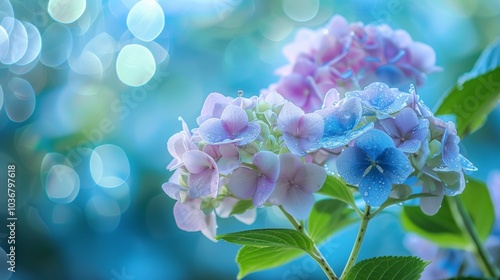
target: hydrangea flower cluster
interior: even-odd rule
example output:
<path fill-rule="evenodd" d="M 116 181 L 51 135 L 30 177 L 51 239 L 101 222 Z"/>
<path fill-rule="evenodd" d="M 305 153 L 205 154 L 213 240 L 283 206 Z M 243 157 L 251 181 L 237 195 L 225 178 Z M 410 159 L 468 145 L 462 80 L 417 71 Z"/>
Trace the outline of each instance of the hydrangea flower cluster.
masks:
<path fill-rule="evenodd" d="M 336 14 L 324 28 L 318 30 L 302 29 L 298 32 L 293 43 L 286 46 L 283 51 L 289 63 L 275 72 L 281 77 L 278 82 L 270 86 L 270 90 L 275 90 L 305 111 L 310 112 L 320 108 L 327 92 L 335 87 L 341 94 L 348 90 L 358 90 L 371 83 L 378 81 L 400 88 L 413 84 L 420 86 L 426 78 L 426 74 L 441 70 L 435 64 L 436 57 L 433 48 L 423 43 L 413 41 L 410 35 L 405 31 L 400 29 L 394 30 L 388 25 L 364 25 L 359 22 L 349 24 L 342 16 Z"/>
<path fill-rule="evenodd" d="M 369 85 L 362 90 L 350 91 L 338 102 L 328 105 L 328 98 L 322 109 L 316 111 L 325 118 L 325 128 L 323 137 L 320 142 L 322 149 L 313 154 L 313 160 L 321 164 L 329 160 L 336 162 L 336 171 L 349 184 L 357 186 L 360 193 L 367 204 L 377 207 L 384 203 L 390 195 L 402 199 L 408 197 L 412 192 L 409 179 L 417 178 L 417 185 L 422 186 L 422 193 L 428 193 L 432 196 L 420 198 L 420 206 L 424 213 L 432 215 L 438 211 L 444 195 L 459 195 L 465 187 L 464 173 L 477 170 L 460 152 L 458 135 L 453 122 L 446 122 L 434 116 L 420 99 L 412 86 L 408 94 L 378 82 Z"/>
<path fill-rule="evenodd" d="M 173 158 L 167 169 L 176 170 L 169 181 L 163 185 L 164 191 L 177 202 L 174 208 L 174 216 L 180 228 L 189 231 L 201 231 L 211 239 L 215 234 L 215 216 L 226 217 L 234 213 L 242 222 L 251 223 L 255 218 L 255 207 L 278 204 L 297 219 L 306 219 L 314 203 L 313 193 L 317 192 L 325 182 L 327 172 L 324 166 L 326 162 L 335 162 L 337 172 L 330 175 L 339 176 L 349 184 L 357 187 L 361 196 L 368 205 L 375 207 L 381 206 L 391 195 L 404 200 L 413 192 L 406 182 L 412 177 L 417 178 L 423 192 L 433 195 L 421 198 L 421 208 L 426 214 L 433 215 L 438 211 L 444 195 L 457 195 L 465 188 L 464 172 L 477 170 L 460 152 L 457 132 L 452 122 L 445 122 L 435 117 L 419 98 L 413 87 L 409 93 L 402 92 L 383 83 L 373 83 L 362 90 L 350 91 L 338 102 L 327 97 L 321 109 L 307 113 L 275 92 L 257 97 L 245 98 L 240 96 L 234 99 L 215 93 L 209 95 L 197 120 L 199 127 L 190 131 L 182 120 L 183 131 L 173 135 L 168 142 L 168 149 Z"/>
<path fill-rule="evenodd" d="M 327 175 L 325 169 L 315 164 L 305 162 L 305 154 L 319 148 L 319 141 L 323 135 L 323 118 L 314 112 L 306 114 L 299 108 L 286 100 L 275 91 L 265 96 L 248 98 L 238 97 L 234 99 L 212 92 L 205 101 L 201 113 L 197 120 L 199 127 L 191 131 L 182 119 L 183 130 L 173 135 L 168 141 L 167 147 L 173 159 L 167 168 L 175 171 L 169 181 L 162 186 L 164 191 L 172 198 L 177 201 L 174 207 L 174 217 L 179 228 L 188 231 L 200 231 L 212 240 L 215 235 L 216 227 L 216 215 L 223 218 L 233 215 L 241 221 L 250 224 L 256 219 L 256 208 L 266 205 L 280 205 L 289 213 L 299 219 L 306 219 L 314 203 L 313 193 L 319 190 L 324 183 Z"/>

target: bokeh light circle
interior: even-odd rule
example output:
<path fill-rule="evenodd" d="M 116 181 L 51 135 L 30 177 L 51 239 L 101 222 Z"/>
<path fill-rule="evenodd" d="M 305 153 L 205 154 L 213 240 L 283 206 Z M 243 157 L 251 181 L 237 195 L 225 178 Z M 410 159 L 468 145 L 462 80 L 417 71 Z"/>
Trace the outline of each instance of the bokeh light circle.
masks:
<path fill-rule="evenodd" d="M 45 177 L 43 177 L 47 175 L 52 167 L 56 165 L 65 165 L 69 167 L 72 167 L 71 162 L 63 155 L 59 153 L 46 153 L 44 157 L 41 164 L 40 168 L 40 172 L 42 180 L 42 183 L 46 181 Z"/>
<path fill-rule="evenodd" d="M 72 70 L 79 74 L 86 75 L 103 76 L 103 66 L 101 61 L 97 55 L 89 51 L 83 51 L 79 56 L 73 59 L 68 59 L 68 62 Z"/>
<path fill-rule="evenodd" d="M 147 0 L 149 1 L 140 1 L 135 4 L 128 14 L 127 19 L 127 26 L 131 33 L 137 38 L 143 41 L 148 42 L 154 40 L 162 31 L 164 27 L 165 21 L 165 17 L 161 6 L 155 1 Z"/>
<path fill-rule="evenodd" d="M 0 61 L 4 60 L 4 58 L 8 55 L 9 47 L 9 36 L 7 32 L 4 27 L 0 25 Z"/>
<path fill-rule="evenodd" d="M 118 204 L 114 199 L 101 195 L 93 195 L 89 200 L 86 206 L 85 213 L 89 226 L 95 230 L 101 232 L 110 232 L 116 229 L 120 222 L 120 208 Z"/>
<path fill-rule="evenodd" d="M 4 27 L 0 25 L 0 44 L 1 44 L 5 43 L 8 39 L 9 36 L 7 32 Z"/>
<path fill-rule="evenodd" d="M 10 279 L 11 275 L 12 277 L 12 272 L 7 268 L 11 266 L 10 265 L 8 261 L 10 261 L 9 256 L 7 256 L 7 252 L 4 251 L 3 248 L 0 247 L 0 279 Z M 11 246 L 6 246 L 9 247 Z"/>
<path fill-rule="evenodd" d="M 40 58 L 40 61 L 47 66 L 51 67 L 55 67 L 65 62 L 68 58 L 73 48 L 73 37 L 71 31 L 65 26 L 58 23 L 52 23 L 45 31 L 42 36 L 42 46 Z"/>
<path fill-rule="evenodd" d="M 130 190 L 129 186 L 125 181 L 124 183 L 116 187 L 112 188 L 102 188 L 103 191 L 115 200 L 118 204 L 120 209 L 120 213 L 123 213 L 129 208 L 131 200 Z"/>
<path fill-rule="evenodd" d="M 116 66 L 117 75 L 122 82 L 130 86 L 141 86 L 148 82 L 154 74 L 156 70 L 156 64 L 153 55 L 146 47 L 136 44 L 130 44 L 123 47 L 117 57 Z"/>
<path fill-rule="evenodd" d="M 84 13 L 86 6 L 86 0 L 49 0 L 48 5 L 48 12 L 51 17 L 58 22 L 67 24 L 75 21 Z"/>
<path fill-rule="evenodd" d="M 117 45 L 116 40 L 107 33 L 104 32 L 97 35 L 88 42 L 84 47 L 83 51 L 87 51 L 93 53 L 99 58 L 104 72 L 112 63 L 114 59 L 117 49 Z"/>
<path fill-rule="evenodd" d="M 76 197 L 79 192 L 80 188 L 80 180 L 78 174 L 71 167 L 64 165 L 54 165 L 50 170 L 47 175 L 46 182 L 46 192 L 48 197 L 53 201 L 59 203 L 69 203 L 73 201 Z"/>
<path fill-rule="evenodd" d="M 40 53 L 42 45 L 41 36 L 37 28 L 32 24 L 28 22 L 23 22 L 27 35 L 28 40 L 27 44 L 27 48 L 25 53 L 21 59 L 15 63 L 22 66 L 26 65 L 30 63 L 36 59 Z"/>
<path fill-rule="evenodd" d="M 130 167 L 128 157 L 122 149 L 115 145 L 107 144 L 96 147 L 91 154 L 90 163 L 90 169 L 91 175 L 95 182 L 100 186 L 108 188 L 113 188 L 122 185 L 128 178 L 130 174 Z"/>
<path fill-rule="evenodd" d="M 2 20 L 1 24 L 5 31 L 7 31 L 9 37 L 8 52 L 3 54 L 1 58 L 1 62 L 8 65 L 15 63 L 21 59 L 25 54 L 27 50 L 28 46 L 28 35 L 26 30 L 23 24 L 18 20 L 11 17 L 7 17 Z"/>
<path fill-rule="evenodd" d="M 4 99 L 6 112 L 9 119 L 15 122 L 22 122 L 29 118 L 33 114 L 36 104 L 36 97 L 33 89 L 30 83 L 23 79 L 17 77 L 13 77 L 8 84 L 8 89 L 5 90 Z"/>
<path fill-rule="evenodd" d="M 319 0 L 284 0 L 283 5 L 283 9 L 286 15 L 293 20 L 299 22 L 303 22 L 308 21 L 314 18 L 317 14 L 319 10 Z"/>
<path fill-rule="evenodd" d="M 4 101 L 4 97 L 3 90 L 2 86 L 0 84 L 0 110 L 2 109 Z"/>

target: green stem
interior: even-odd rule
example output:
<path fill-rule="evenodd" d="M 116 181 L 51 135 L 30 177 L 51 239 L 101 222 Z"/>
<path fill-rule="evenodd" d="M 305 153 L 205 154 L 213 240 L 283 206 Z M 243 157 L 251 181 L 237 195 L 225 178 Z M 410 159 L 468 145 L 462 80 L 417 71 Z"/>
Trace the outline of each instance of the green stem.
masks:
<path fill-rule="evenodd" d="M 322 269 L 329 280 L 339 280 L 339 279 L 329 264 L 326 259 L 319 250 L 316 244 L 314 242 L 313 252 L 309 254 L 318 264 Z M 309 236 L 307 232 L 304 227 L 303 222 L 299 222 L 285 210 L 280 205 L 279 208 L 284 215 L 294 228 L 308 236 Z"/>
<path fill-rule="evenodd" d="M 474 253 L 475 257 L 483 271 L 487 277 L 495 277 L 496 279 L 500 279 L 500 275 L 492 262 L 492 258 L 489 254 L 485 249 L 482 243 L 478 233 L 473 223 L 471 218 L 461 200 L 457 197 L 449 197 L 448 201 L 450 204 L 451 211 L 455 220 L 462 231 L 468 238 L 473 245 Z"/>
<path fill-rule="evenodd" d="M 360 225 L 356 239 L 347 263 L 341 276 L 341 278 L 355 265 L 366 231 L 370 218 L 370 206 L 368 205 L 367 204 L 360 224 Z"/>

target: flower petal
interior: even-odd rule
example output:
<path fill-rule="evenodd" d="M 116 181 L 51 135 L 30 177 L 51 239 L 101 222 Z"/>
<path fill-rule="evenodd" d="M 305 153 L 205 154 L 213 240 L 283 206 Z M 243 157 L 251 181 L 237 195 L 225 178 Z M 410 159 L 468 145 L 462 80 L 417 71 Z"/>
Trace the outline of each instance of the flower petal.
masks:
<path fill-rule="evenodd" d="M 454 123 L 450 121 L 448 122 L 444 133 L 442 139 L 442 159 L 445 164 L 449 168 L 454 171 L 458 171 L 462 169 L 460 157 L 460 150 L 458 144 L 461 139 L 457 136 L 457 132 Z"/>
<path fill-rule="evenodd" d="M 319 147 L 319 142 L 323 135 L 324 123 L 323 118 L 319 114 L 313 113 L 308 113 L 299 119 L 299 124 L 298 128 L 300 137 L 300 145 L 303 149 L 308 151 L 318 149 Z"/>
<path fill-rule="evenodd" d="M 220 118 L 221 115 L 226 106 L 230 104 L 231 98 L 215 92 L 211 92 L 207 97 L 204 102 L 200 116 L 196 120 L 199 126 L 205 121 L 211 118 Z"/>
<path fill-rule="evenodd" d="M 331 88 L 331 89 L 327 91 L 323 102 L 322 109 L 330 107 L 333 107 L 336 102 L 340 101 L 340 94 L 337 89 L 333 88 Z"/>
<path fill-rule="evenodd" d="M 325 182 L 327 174 L 324 168 L 319 166 L 315 164 L 307 163 L 299 168 L 297 172 L 293 181 L 301 190 L 307 193 L 313 193 L 317 191 L 322 187 Z"/>
<path fill-rule="evenodd" d="M 365 152 L 359 148 L 355 147 L 349 147 L 343 151 L 338 157 L 336 163 L 339 174 L 347 183 L 354 185 L 358 184 L 360 182 L 365 171 L 370 165 Z"/>
<path fill-rule="evenodd" d="M 396 148 L 386 148 L 383 152 L 376 160 L 378 164 L 383 170 L 383 175 L 390 180 L 393 184 L 402 184 L 408 177 L 412 173 L 412 168 L 410 163 L 407 157 L 403 152 Z"/>
<path fill-rule="evenodd" d="M 170 154 L 175 159 L 180 159 L 182 155 L 185 151 L 184 140 L 185 137 L 183 132 L 179 132 L 177 133 L 176 133 L 170 137 L 167 143 L 167 149 Z"/>
<path fill-rule="evenodd" d="M 207 169 L 202 172 L 197 174 L 193 173 L 188 175 L 188 183 L 189 187 L 188 192 L 189 196 L 194 198 L 203 196 L 207 196 L 216 197 L 217 195 L 219 183 L 219 175 L 217 169 Z"/>
<path fill-rule="evenodd" d="M 315 201 L 314 196 L 310 193 L 305 192 L 298 188 L 290 188 L 286 200 L 283 204 L 283 208 L 289 213 L 293 216 L 298 219 L 303 220 L 307 218 L 313 206 Z"/>
<path fill-rule="evenodd" d="M 229 135 L 235 135 L 242 131 L 243 129 L 247 127 L 248 123 L 248 118 L 247 114 L 244 109 L 238 106 L 234 105 L 228 105 L 224 110 L 221 116 L 221 120 L 224 127 Z"/>
<path fill-rule="evenodd" d="M 389 196 L 391 191 L 392 185 L 389 179 L 387 178 L 375 168 L 373 168 L 362 178 L 358 187 L 361 195 L 367 204 L 374 207 L 377 207 L 381 205 L 386 201 Z"/>
<path fill-rule="evenodd" d="M 171 198 L 177 200 L 181 199 L 180 198 L 179 191 L 183 189 L 182 187 L 177 184 L 169 182 L 165 182 L 167 183 L 162 184 L 162 188 L 165 193 Z"/>
<path fill-rule="evenodd" d="M 201 203 L 201 199 L 192 199 L 183 203 L 179 201 L 176 202 L 173 209 L 174 215 L 175 220 L 178 227 L 183 230 L 191 232 L 195 231 L 199 231 L 203 229 L 207 226 L 204 212 L 200 208 Z"/>
<path fill-rule="evenodd" d="M 233 144 L 228 144 L 214 145 L 208 144 L 203 147 L 203 152 L 204 152 L 217 162 L 217 166 L 220 174 L 225 175 L 231 173 L 234 169 L 238 167 L 240 163 L 239 152 L 238 148 Z"/>
<path fill-rule="evenodd" d="M 362 149 L 371 160 L 375 160 L 384 150 L 390 147 L 395 147 L 393 140 L 385 133 L 379 130 L 374 129 L 367 132 L 355 140 L 354 146 Z"/>
<path fill-rule="evenodd" d="M 299 132 L 302 137 L 306 137 L 312 140 L 318 140 L 322 137 L 323 133 L 324 123 L 323 118 L 319 114 L 315 113 L 308 113 L 301 117 L 298 124 Z"/>
<path fill-rule="evenodd" d="M 256 216 L 257 212 L 255 208 L 254 208 L 246 210 L 244 213 L 234 215 L 237 220 L 245 224 L 250 225 L 256 220 Z"/>
<path fill-rule="evenodd" d="M 212 212 L 205 216 L 205 220 L 206 226 L 205 228 L 201 230 L 202 234 L 206 236 L 209 239 L 214 242 L 218 242 L 217 241 L 215 238 L 217 225 L 216 220 L 215 214 L 212 210 Z"/>
<path fill-rule="evenodd" d="M 443 184 L 439 183 L 432 186 L 435 189 L 431 191 L 431 187 L 429 186 L 426 184 L 423 185 L 422 193 L 426 193 L 434 195 L 435 196 L 427 197 L 421 197 L 420 200 L 420 207 L 422 211 L 423 212 L 427 215 L 431 216 L 436 214 L 439 210 L 444 196 L 444 189 Z"/>
<path fill-rule="evenodd" d="M 401 138 L 401 134 L 396 125 L 395 119 L 391 118 L 386 118 L 379 121 L 379 122 L 385 132 L 392 138 L 399 139 Z"/>
<path fill-rule="evenodd" d="M 282 205 L 286 200 L 288 193 L 289 188 L 291 187 L 289 181 L 287 180 L 280 180 L 282 179 L 278 180 L 272 193 L 268 199 L 268 203 L 275 205 Z"/>
<path fill-rule="evenodd" d="M 343 99 L 339 105 L 335 107 L 329 107 L 325 109 L 319 110 L 316 112 L 324 118 L 324 125 L 325 123 L 324 134 L 325 136 L 334 135 L 344 134 L 344 131 L 350 130 L 354 128 L 359 122 L 362 116 L 362 106 L 360 100 L 357 98 L 350 98 L 346 99 Z"/>
<path fill-rule="evenodd" d="M 278 122 L 278 127 L 283 133 L 287 132 L 295 136 L 296 136 L 297 128 L 299 124 L 299 119 L 305 113 L 301 109 L 292 103 L 287 101 L 282 108 L 279 114 L 277 122 Z"/>
<path fill-rule="evenodd" d="M 186 152 L 185 152 L 182 157 L 185 166 L 188 171 L 195 174 L 200 173 L 210 168 L 214 168 L 216 164 L 214 160 L 204 152 L 196 150 L 191 150 Z"/>
<path fill-rule="evenodd" d="M 310 87 L 305 78 L 299 74 L 295 73 L 290 74 L 280 78 L 276 89 L 281 95 L 294 104 L 303 108 L 308 108 L 307 104 L 311 96 L 310 91 Z"/>
<path fill-rule="evenodd" d="M 268 179 L 262 176 L 260 176 L 257 181 L 257 187 L 255 192 L 252 198 L 252 202 L 256 207 L 260 207 L 261 206 L 265 203 L 272 193 L 275 187 L 276 183 L 275 181 L 268 180 Z"/>
<path fill-rule="evenodd" d="M 293 154 L 287 153 L 285 154 L 281 154 L 279 155 L 280 167 L 279 181 L 285 181 L 287 182 L 293 180 L 298 169 L 302 166 L 302 162 L 300 158 Z"/>
<path fill-rule="evenodd" d="M 302 147 L 301 143 L 301 139 L 287 132 L 284 132 L 282 136 L 287 149 L 292 153 L 299 156 L 305 156 L 308 152 Z"/>
<path fill-rule="evenodd" d="M 257 187 L 257 183 L 258 175 L 256 172 L 249 168 L 245 167 L 239 167 L 233 171 L 228 183 L 228 187 L 233 194 L 240 198 L 245 199 L 252 197 L 255 192 Z"/>
<path fill-rule="evenodd" d="M 220 203 L 218 207 L 215 210 L 217 215 L 222 218 L 228 218 L 234 206 L 239 200 L 233 197 L 227 196 L 220 202 Z"/>
<path fill-rule="evenodd" d="M 222 120 L 213 118 L 207 120 L 202 123 L 198 129 L 198 133 L 202 140 L 210 144 L 219 144 L 223 142 L 226 142 L 233 139 L 232 135 L 227 132 L 224 126 Z"/>
<path fill-rule="evenodd" d="M 268 151 L 260 151 L 253 156 L 253 164 L 258 168 L 260 173 L 266 177 L 270 182 L 275 182 L 278 178 L 280 170 L 280 164 L 279 166 L 280 161 L 278 156 L 272 152 Z"/>
<path fill-rule="evenodd" d="M 251 122 L 252 123 L 248 123 L 247 127 L 245 128 L 236 135 L 240 140 L 236 143 L 237 145 L 242 146 L 247 144 L 253 141 L 259 136 L 261 128 L 257 123 Z"/>
<path fill-rule="evenodd" d="M 419 126 L 419 120 L 416 114 L 413 110 L 413 109 L 407 107 L 398 112 L 398 113 L 395 118 L 395 124 L 399 131 L 401 136 L 409 135 L 415 128 Z"/>
<path fill-rule="evenodd" d="M 415 153 L 419 150 L 422 143 L 423 142 L 417 139 L 411 139 L 402 142 L 397 146 L 399 150 L 400 150 L 405 153 Z"/>
<path fill-rule="evenodd" d="M 368 109 L 376 111 L 385 114 L 392 114 L 399 111 L 403 108 L 409 103 L 411 99 L 411 95 L 404 93 L 398 91 L 398 90 L 391 88 L 386 84 L 379 82 L 374 82 L 367 86 L 361 91 L 352 91 L 345 94 L 346 97 L 357 97 L 361 99 L 363 103 Z"/>
<path fill-rule="evenodd" d="M 181 187 L 179 184 L 180 173 L 180 169 L 177 169 L 171 176 L 168 181 L 168 182 L 164 183 L 162 186 L 163 191 L 170 197 L 173 199 L 178 200 L 180 199 L 180 195 L 179 192 L 185 190 L 185 188 Z"/>
<path fill-rule="evenodd" d="M 325 136 L 321 139 L 320 144 L 321 148 L 331 149 L 335 149 L 344 146 L 348 144 L 353 140 L 357 138 L 373 128 L 374 124 L 373 122 L 370 122 L 354 130 L 343 131 L 343 133 L 338 133 Z M 339 130 L 339 132 L 341 131 L 343 130 Z"/>

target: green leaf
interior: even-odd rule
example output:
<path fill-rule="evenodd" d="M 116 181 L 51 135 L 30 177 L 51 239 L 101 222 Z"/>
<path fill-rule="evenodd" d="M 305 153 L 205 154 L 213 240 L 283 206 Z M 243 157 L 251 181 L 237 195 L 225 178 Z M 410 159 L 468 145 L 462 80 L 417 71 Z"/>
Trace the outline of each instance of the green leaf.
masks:
<path fill-rule="evenodd" d="M 327 176 L 326 180 L 322 188 L 317 192 L 320 194 L 333 198 L 340 200 L 346 203 L 352 207 L 357 208 L 355 203 L 354 198 L 349 188 L 345 182 L 341 179 L 333 176 Z"/>
<path fill-rule="evenodd" d="M 433 216 L 428 216 L 421 211 L 419 206 L 404 206 L 401 214 L 402 224 L 405 230 L 416 233 L 431 241 L 436 243 L 443 247 L 463 248 L 467 245 L 468 241 L 463 235 L 461 230 L 455 222 L 448 203 L 445 198 L 438 213 Z"/>
<path fill-rule="evenodd" d="M 244 246 L 237 252 L 236 261 L 238 263 L 239 269 L 238 280 L 249 274 L 254 272 L 279 266 L 284 264 L 298 257 L 304 253 L 302 250 L 282 247 L 264 247 Z"/>
<path fill-rule="evenodd" d="M 428 216 L 423 213 L 418 206 L 404 206 L 401 216 L 403 227 L 408 231 L 416 233 L 431 241 L 436 243 L 443 247 L 448 247 L 462 249 L 466 249 L 469 245 L 469 240 L 467 236 L 463 234 L 462 230 L 456 223 L 454 219 L 447 197 L 443 202 L 439 211 L 435 216 Z M 485 184 L 474 179 L 468 178 L 467 186 L 459 198 L 463 203 L 475 226 L 481 239 L 486 240 L 492 228 L 494 220 L 494 211 L 492 202 L 487 188 Z"/>
<path fill-rule="evenodd" d="M 230 215 L 235 215 L 244 213 L 244 212 L 253 207 L 253 204 L 251 200 L 239 200 L 233 207 L 231 211 Z"/>
<path fill-rule="evenodd" d="M 480 75 L 467 81 L 461 85 L 454 86 L 444 97 L 439 103 L 436 111 L 436 115 L 449 114 L 454 114 L 456 117 L 457 131 L 459 136 L 463 137 L 473 132 L 482 126 L 487 116 L 497 103 L 496 101 L 500 99 L 500 66 L 490 71 Z"/>
<path fill-rule="evenodd" d="M 347 207 L 345 203 L 335 199 L 323 199 L 325 200 L 320 200 L 315 203 L 308 219 L 308 232 L 311 238 L 314 242 L 319 243 L 327 238 L 337 231 L 359 220 L 359 218 L 353 209 Z"/>
<path fill-rule="evenodd" d="M 465 190 L 459 197 L 468 212 L 477 231 L 482 241 L 486 241 L 492 230 L 495 220 L 494 206 L 487 185 L 483 182 L 471 178 L 467 178 L 468 182 Z"/>
<path fill-rule="evenodd" d="M 214 238 L 218 240 L 222 239 L 230 243 L 244 245 L 248 245 L 258 247 L 277 247 L 301 249 L 309 253 L 312 252 L 314 245 L 313 241 L 306 235 L 298 231 L 290 229 L 258 229 L 254 230 L 250 230 L 220 235 Z"/>
<path fill-rule="evenodd" d="M 399 280 L 418 280 L 425 267 L 430 263 L 426 262 L 416 257 L 410 256 L 400 257 L 388 256 L 366 259 L 353 266 L 342 279 L 345 280 L 370 279 Z"/>

